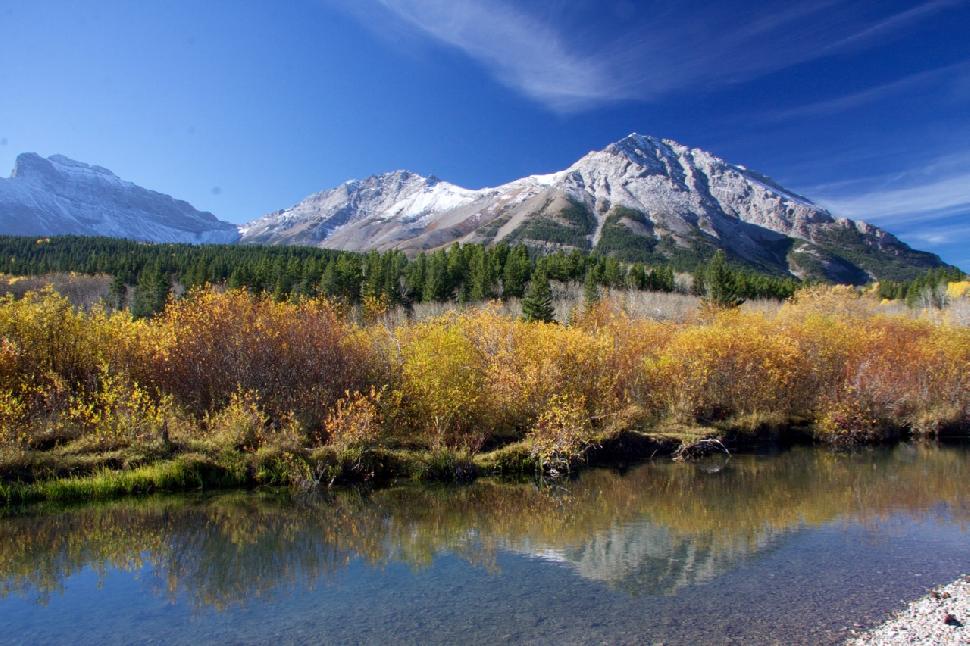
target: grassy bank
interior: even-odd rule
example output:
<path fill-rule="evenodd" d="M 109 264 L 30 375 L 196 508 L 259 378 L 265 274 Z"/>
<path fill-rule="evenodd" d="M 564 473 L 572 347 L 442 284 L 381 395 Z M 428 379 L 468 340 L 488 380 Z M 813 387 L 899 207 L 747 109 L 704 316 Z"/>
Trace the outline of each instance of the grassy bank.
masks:
<path fill-rule="evenodd" d="M 145 456 L 97 456 L 66 456 L 43 452 L 23 453 L 0 461 L 0 504 L 10 507 L 40 502 L 58 503 L 119 498 L 124 496 L 269 486 L 283 486 L 301 489 L 363 483 L 381 486 L 404 480 L 432 482 L 466 482 L 481 476 L 531 477 L 542 471 L 543 465 L 531 453 L 531 448 L 526 442 L 517 442 L 497 449 L 473 454 L 448 449 L 428 450 L 374 448 L 336 450 L 328 447 L 288 452 L 273 450 L 233 454 L 180 453 L 174 450 L 154 455 L 150 463 Z M 586 464 L 617 465 L 652 457 L 671 455 L 687 436 L 653 436 L 629 431 L 596 443 L 584 456 L 573 458 L 568 466 L 573 471 Z"/>
<path fill-rule="evenodd" d="M 656 428 L 651 432 L 629 431 L 596 437 L 581 453 L 552 465 L 537 457 L 530 442 L 518 441 L 495 449 L 471 454 L 467 450 L 363 448 L 337 450 L 330 447 L 291 451 L 268 449 L 252 452 L 194 452 L 183 447 L 170 446 L 148 454 L 132 452 L 97 455 L 64 455 L 55 451 L 9 454 L 0 461 L 0 507 L 12 508 L 37 503 L 67 503 L 104 500 L 152 494 L 277 487 L 305 490 L 341 485 L 391 486 L 404 481 L 449 483 L 470 482 L 482 476 L 532 480 L 541 475 L 548 477 L 551 465 L 559 476 L 572 475 L 587 467 L 624 467 L 651 459 L 669 460 L 683 449 L 714 438 L 733 452 L 784 448 L 812 443 L 812 428 L 793 420 L 790 424 L 724 425 L 717 427 L 689 427 L 674 425 Z"/>
<path fill-rule="evenodd" d="M 932 319 L 888 313 L 878 299 L 845 287 L 801 290 L 792 301 L 766 310 L 698 308 L 677 320 L 659 320 L 625 310 L 622 301 L 605 299 L 573 310 L 567 324 L 525 322 L 488 305 L 457 310 L 418 322 L 387 317 L 376 301 L 358 318 L 325 299 L 281 302 L 240 291 L 197 291 L 169 304 L 162 316 L 136 321 L 126 313 L 82 312 L 51 291 L 0 300 L 0 482 L 5 500 L 92 498 L 145 491 L 273 484 L 304 486 L 354 480 L 463 478 L 479 472 L 566 472 L 583 459 L 621 463 L 708 433 L 732 438 L 790 438 L 845 445 L 966 431 L 970 417 L 970 329 L 937 314 Z"/>

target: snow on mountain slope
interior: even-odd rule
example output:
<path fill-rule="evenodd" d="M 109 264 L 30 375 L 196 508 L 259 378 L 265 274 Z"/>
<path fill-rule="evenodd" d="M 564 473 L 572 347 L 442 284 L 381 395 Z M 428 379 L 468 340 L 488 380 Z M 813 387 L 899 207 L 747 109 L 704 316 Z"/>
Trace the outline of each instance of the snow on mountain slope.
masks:
<path fill-rule="evenodd" d="M 398 248 L 410 252 L 437 248 L 456 241 L 486 243 L 523 242 L 539 249 L 580 248 L 648 262 L 673 262 L 686 268 L 721 248 L 736 260 L 762 270 L 859 282 L 875 276 L 897 277 L 942 264 L 937 256 L 914 251 L 890 234 L 869 225 L 836 218 L 806 198 L 785 189 L 770 179 L 697 148 L 634 133 L 598 151 L 590 152 L 567 169 L 546 175 L 532 175 L 497 187 L 472 190 L 404 171 L 375 176 L 312 195 L 291 208 L 269 214 L 239 229 L 244 243 L 306 244 L 351 250 Z"/>
<path fill-rule="evenodd" d="M 103 167 L 81 163 L 60 155 L 54 155 L 46 159 L 34 153 L 25 153 L 18 156 L 10 178 L 0 178 L 0 234 L 15 235 L 89 235 L 118 237 L 157 242 L 232 243 L 240 238 L 236 226 L 216 219 L 211 213 L 198 211 L 188 203 L 157 192 L 145 189 L 121 179 Z"/>
<path fill-rule="evenodd" d="M 362 180 L 351 180 L 333 189 L 311 195 L 293 207 L 275 212 L 240 227 L 242 238 L 247 242 L 284 243 L 302 244 L 323 242 L 340 230 L 355 227 L 366 228 L 366 224 L 391 220 L 397 228 L 405 232 L 423 230 L 431 224 L 436 215 L 461 208 L 479 199 L 485 193 L 461 188 L 434 178 L 427 178 L 405 171 L 396 171 Z"/>
<path fill-rule="evenodd" d="M 398 249 L 413 253 L 459 242 L 526 244 L 539 250 L 584 249 L 649 263 L 671 263 L 685 270 L 696 266 L 717 249 L 724 249 L 734 261 L 768 272 L 860 283 L 875 278 L 905 278 L 942 263 L 937 256 L 912 250 L 889 233 L 865 223 L 834 218 L 830 213 L 764 176 L 700 150 L 668 140 L 632 134 L 598 151 L 590 152 L 564 171 L 528 176 L 497 187 L 469 190 L 435 178 L 399 171 L 348 182 L 238 228 L 171 197 L 120 179 L 109 170 L 56 155 L 46 159 L 30 152 L 19 156 L 10 179 L 0 179 L 0 235 L 99 235 L 159 242 L 299 244 L 351 250 Z"/>

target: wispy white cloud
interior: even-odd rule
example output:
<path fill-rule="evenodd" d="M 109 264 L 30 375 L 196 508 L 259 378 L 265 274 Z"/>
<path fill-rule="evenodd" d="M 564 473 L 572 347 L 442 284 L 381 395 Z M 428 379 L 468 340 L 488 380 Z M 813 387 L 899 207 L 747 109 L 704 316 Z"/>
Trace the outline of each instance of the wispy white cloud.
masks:
<path fill-rule="evenodd" d="M 380 4 L 410 25 L 436 40 L 459 49 L 488 67 L 500 81 L 558 109 L 568 110 L 616 94 L 618 90 L 607 68 L 594 57 L 582 55 L 573 50 L 555 28 L 503 2 L 483 1 L 455 2 L 451 0 L 379 0 Z"/>
<path fill-rule="evenodd" d="M 965 222 L 958 224 L 945 224 L 937 226 L 929 226 L 912 233 L 909 237 L 922 242 L 928 245 L 941 245 L 950 244 L 970 239 L 970 223 Z"/>
<path fill-rule="evenodd" d="M 843 0 L 808 3 L 771 2 L 742 11 L 732 7 L 687 2 L 619 4 L 624 12 L 614 12 L 602 2 L 577 1 L 561 4 L 543 14 L 533 5 L 502 0 L 330 0 L 350 11 L 368 25 L 397 23 L 428 39 L 458 49 L 484 66 L 496 79 L 558 112 L 576 111 L 602 103 L 628 99 L 649 100 L 672 91 L 742 81 L 795 64 L 878 43 L 961 0 L 934 0 L 888 16 L 878 3 L 863 5 Z"/>
<path fill-rule="evenodd" d="M 970 152 L 961 151 L 915 161 L 910 169 L 875 176 L 853 178 L 802 189 L 813 199 L 837 216 L 859 219 L 884 227 L 916 247 L 944 253 L 948 259 L 966 269 L 970 269 L 970 259 L 963 259 L 958 255 L 970 248 Z"/>
<path fill-rule="evenodd" d="M 837 51 L 866 44 L 871 41 L 895 32 L 913 23 L 923 19 L 944 9 L 961 4 L 964 0 L 934 0 L 921 4 L 883 19 L 853 34 L 824 47 L 825 51 Z"/>
<path fill-rule="evenodd" d="M 938 219 L 962 210 L 970 211 L 970 169 L 941 178 L 936 178 L 914 185 L 882 188 L 841 196 L 817 196 L 815 200 L 837 215 L 855 218 L 860 218 L 880 224 L 903 224 Z"/>
<path fill-rule="evenodd" d="M 941 81 L 960 87 L 965 83 L 970 83 L 970 60 L 958 63 L 920 72 L 880 85 L 838 97 L 802 105 L 792 108 L 771 113 L 764 116 L 776 120 L 780 120 L 836 114 L 877 102 L 885 98 Z"/>

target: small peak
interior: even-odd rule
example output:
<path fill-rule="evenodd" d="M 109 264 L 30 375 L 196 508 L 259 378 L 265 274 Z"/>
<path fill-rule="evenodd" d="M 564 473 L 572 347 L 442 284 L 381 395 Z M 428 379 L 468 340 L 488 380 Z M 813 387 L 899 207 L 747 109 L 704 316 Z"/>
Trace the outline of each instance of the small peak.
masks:
<path fill-rule="evenodd" d="M 648 135 L 644 135 L 633 132 L 620 140 L 607 146 L 602 152 L 622 157 L 639 164 L 644 164 L 660 155 L 666 155 L 671 142 Z"/>
<path fill-rule="evenodd" d="M 428 179 L 416 173 L 407 170 L 400 169 L 371 176 L 367 180 L 378 182 L 387 182 L 391 181 L 400 182 L 427 182 Z"/>
<path fill-rule="evenodd" d="M 113 172 L 106 168 L 77 161 L 60 154 L 55 154 L 45 158 L 36 153 L 28 152 L 18 155 L 11 177 L 25 178 L 32 177 L 51 177 L 79 172 L 85 174 L 96 175 L 116 179 L 118 178 Z"/>
<path fill-rule="evenodd" d="M 614 148 L 627 149 L 631 148 L 648 149 L 658 149 L 663 147 L 673 149 L 687 149 L 690 148 L 672 139 L 659 137 L 632 132 L 620 140 L 607 147 L 607 149 Z"/>
<path fill-rule="evenodd" d="M 628 152 L 650 150 L 656 150 L 666 143 L 666 141 L 650 135 L 645 135 L 634 132 L 629 134 L 623 138 L 607 146 L 605 150 L 611 152 Z"/>
<path fill-rule="evenodd" d="M 33 152 L 28 152 L 17 155 L 11 177 L 15 177 L 26 178 L 34 176 L 47 176 L 57 173 L 52 163 L 38 154 Z"/>
<path fill-rule="evenodd" d="M 60 154 L 55 154 L 48 157 L 48 160 L 58 166 L 69 168 L 82 170 L 98 174 L 113 177 L 117 177 L 113 172 L 106 168 L 101 166 L 80 162 Z"/>
<path fill-rule="evenodd" d="M 644 135 L 636 132 L 632 132 L 608 147 L 615 147 L 619 148 L 634 147 L 642 148 L 647 147 L 656 147 L 661 141 L 660 139 L 649 135 Z"/>
<path fill-rule="evenodd" d="M 625 137 L 620 141 L 627 140 L 645 141 L 654 142 L 659 142 L 660 139 L 651 135 L 646 135 L 635 132 L 631 132 Z"/>

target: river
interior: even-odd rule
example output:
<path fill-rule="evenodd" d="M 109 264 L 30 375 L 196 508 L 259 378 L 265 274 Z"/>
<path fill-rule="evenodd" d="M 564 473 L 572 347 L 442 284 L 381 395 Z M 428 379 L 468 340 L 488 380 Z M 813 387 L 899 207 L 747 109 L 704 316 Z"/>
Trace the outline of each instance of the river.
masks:
<path fill-rule="evenodd" d="M 808 448 L 682 465 L 659 459 L 623 471 L 591 468 L 565 484 L 514 483 L 485 479 L 463 486 L 404 485 L 373 491 L 355 489 L 295 495 L 277 490 L 143 498 L 63 508 L 36 508 L 0 517 L 0 643 L 421 643 L 840 643 L 852 627 L 871 626 L 931 587 L 970 572 L 970 449 L 919 444 L 844 453 Z"/>

